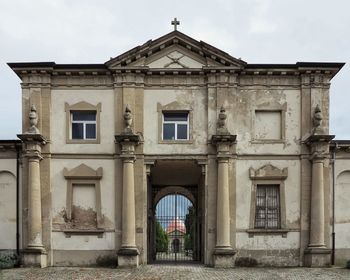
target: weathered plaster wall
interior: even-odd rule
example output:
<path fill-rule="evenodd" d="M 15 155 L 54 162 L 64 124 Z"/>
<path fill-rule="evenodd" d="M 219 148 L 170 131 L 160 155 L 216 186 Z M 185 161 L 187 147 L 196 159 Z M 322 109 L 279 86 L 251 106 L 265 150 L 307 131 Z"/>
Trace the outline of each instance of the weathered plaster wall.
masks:
<path fill-rule="evenodd" d="M 15 153 L 4 153 L 2 152 L 0 155 L 0 230 L 1 234 L 0 243 L 0 250 L 7 249 L 16 249 L 16 176 L 15 178 L 16 170 L 16 157 Z M 7 157 L 14 157 L 12 158 L 2 158 L 6 156 Z"/>
<path fill-rule="evenodd" d="M 237 183 L 236 196 L 236 224 L 237 228 L 236 241 L 236 247 L 238 251 L 238 256 L 249 256 L 255 258 L 260 264 L 286 266 L 284 265 L 294 266 L 299 265 L 300 229 L 300 161 L 296 159 L 294 160 L 279 159 L 263 160 L 245 160 L 239 159 L 237 162 L 236 185 Z M 257 169 L 267 164 L 271 164 L 279 169 L 288 168 L 288 178 L 284 181 L 285 195 L 285 201 L 286 229 L 289 232 L 285 235 L 278 233 L 271 234 L 267 233 L 254 234 L 250 236 L 247 231 L 250 227 L 251 203 L 251 194 L 253 187 L 253 182 L 250 180 L 248 171 L 250 167 Z"/>
<path fill-rule="evenodd" d="M 336 249 L 335 256 L 336 260 L 336 264 L 341 265 L 345 265 L 346 261 L 350 259 L 350 214 L 349 210 L 350 184 L 350 153 L 340 153 L 336 155 L 341 159 L 336 159 L 335 166 L 335 226 L 336 240 L 335 245 Z"/>
<path fill-rule="evenodd" d="M 247 89 L 243 88 L 237 92 L 236 101 L 233 105 L 232 111 L 229 111 L 228 120 L 229 129 L 232 133 L 237 134 L 237 152 L 241 154 L 296 154 L 300 152 L 300 125 L 301 120 L 300 103 L 300 90 L 286 88 L 282 89 L 270 88 L 272 89 L 253 87 Z M 285 107 L 285 120 L 281 127 L 285 134 L 285 139 L 279 143 L 259 143 L 254 139 L 255 135 L 255 110 L 264 109 L 268 109 L 275 110 L 280 107 Z"/>
<path fill-rule="evenodd" d="M 16 154 L 11 152 L 0 152 L 0 172 L 8 172 L 14 174 L 12 175 L 16 174 Z"/>
<path fill-rule="evenodd" d="M 114 153 L 115 149 L 114 138 L 114 116 L 115 112 L 114 105 L 114 94 L 113 90 L 94 90 L 82 89 L 78 90 L 74 89 L 69 90 L 65 89 L 51 90 L 52 98 L 51 122 L 55 125 L 51 127 L 51 139 L 52 143 L 51 148 L 51 153 Z M 99 144 L 66 144 L 66 120 L 65 103 L 72 105 L 82 101 L 95 105 L 101 103 L 100 125 L 101 143 Z"/>
<path fill-rule="evenodd" d="M 274 159 L 276 160 L 237 160 L 237 167 L 236 179 L 237 189 L 237 219 L 236 221 L 238 230 L 245 230 L 249 228 L 249 218 L 247 218 L 247 213 L 250 213 L 251 193 L 253 186 L 252 182 L 249 177 L 249 168 L 258 169 L 266 164 L 270 164 L 281 169 L 288 168 L 288 176 L 284 183 L 285 187 L 286 223 L 287 228 L 295 230 L 299 228 L 300 210 L 300 162 L 297 160 Z M 241 245 L 242 247 L 242 243 L 236 242 Z"/>
<path fill-rule="evenodd" d="M 74 159 L 52 159 L 52 171 L 51 175 L 52 189 L 52 212 L 54 227 L 53 225 L 54 231 L 52 237 L 53 250 L 115 250 L 115 235 L 114 231 L 115 227 L 115 183 L 114 170 L 115 164 L 113 160 L 89 159 L 82 160 Z M 103 234 L 102 239 L 95 236 L 73 235 L 69 238 L 66 237 L 64 233 L 59 231 L 60 225 L 64 225 L 64 215 L 66 207 L 67 187 L 67 182 L 63 175 L 63 169 L 66 168 L 69 170 L 78 166 L 83 163 L 92 168 L 95 169 L 102 167 L 103 171 L 103 175 L 100 182 L 101 188 L 101 210 L 104 221 L 104 228 L 108 231 Z M 84 198 L 80 198 L 82 201 Z"/>
<path fill-rule="evenodd" d="M 52 235 L 53 240 L 52 243 L 53 249 L 54 251 L 59 250 L 66 250 L 68 251 L 73 250 L 77 251 L 82 250 L 113 250 L 115 246 L 114 237 L 114 233 L 110 232 L 104 233 L 102 239 L 95 235 L 85 235 L 83 236 L 73 235 L 69 238 L 64 237 L 63 233 L 57 232 L 53 232 Z M 69 253 L 67 253 L 66 258 L 70 258 Z M 74 262 L 74 260 L 71 261 Z M 55 260 L 54 261 L 55 264 Z"/>

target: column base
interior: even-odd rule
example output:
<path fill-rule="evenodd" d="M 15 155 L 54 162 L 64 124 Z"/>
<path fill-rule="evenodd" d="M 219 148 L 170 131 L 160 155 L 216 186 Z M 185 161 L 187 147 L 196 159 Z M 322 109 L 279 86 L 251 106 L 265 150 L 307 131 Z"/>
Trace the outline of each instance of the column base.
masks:
<path fill-rule="evenodd" d="M 31 249 L 27 249 L 23 251 L 22 260 L 23 266 L 26 267 L 38 267 L 43 268 L 47 267 L 47 253 L 43 250 Z"/>
<path fill-rule="evenodd" d="M 331 250 L 326 248 L 308 247 L 304 252 L 304 262 L 305 266 L 310 267 L 325 267 L 330 266 L 331 262 Z"/>
<path fill-rule="evenodd" d="M 213 258 L 213 264 L 215 268 L 230 268 L 234 267 L 235 257 L 236 251 L 234 250 L 230 247 L 217 247 L 214 249 Z"/>
<path fill-rule="evenodd" d="M 134 267 L 138 267 L 139 263 L 139 252 L 137 248 L 135 247 L 128 248 L 122 248 L 118 251 L 117 256 L 118 254 L 118 267 L 124 268 L 123 267 L 127 268 Z"/>

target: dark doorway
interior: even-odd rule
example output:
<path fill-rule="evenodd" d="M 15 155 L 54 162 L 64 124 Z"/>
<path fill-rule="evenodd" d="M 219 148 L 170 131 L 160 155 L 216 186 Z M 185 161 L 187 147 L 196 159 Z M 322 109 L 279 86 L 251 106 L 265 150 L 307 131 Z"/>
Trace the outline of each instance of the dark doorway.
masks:
<path fill-rule="evenodd" d="M 197 196 L 197 187 L 152 187 L 152 216 L 149 220 L 150 238 L 149 242 L 151 253 L 149 262 L 186 262 L 201 261 L 201 225 L 198 213 Z"/>

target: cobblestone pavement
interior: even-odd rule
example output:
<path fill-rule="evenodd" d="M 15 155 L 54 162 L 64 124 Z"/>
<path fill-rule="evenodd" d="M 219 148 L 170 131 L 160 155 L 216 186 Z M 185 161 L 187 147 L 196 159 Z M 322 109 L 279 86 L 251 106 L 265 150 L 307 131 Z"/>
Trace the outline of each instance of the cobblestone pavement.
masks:
<path fill-rule="evenodd" d="M 18 280 L 22 279 L 29 280 L 42 280 L 53 279 L 72 280 L 113 279 L 157 280 L 164 279 L 221 279 L 237 279 L 241 280 L 252 279 L 264 279 L 268 280 L 279 279 L 288 280 L 293 279 L 325 279 L 329 280 L 334 279 L 350 279 L 350 270 L 339 268 L 245 268 L 223 269 L 217 269 L 196 265 L 149 265 L 143 266 L 136 269 L 100 268 L 80 268 L 52 267 L 43 269 L 33 268 L 21 268 L 4 270 L 0 271 L 0 279 L 13 280 Z"/>

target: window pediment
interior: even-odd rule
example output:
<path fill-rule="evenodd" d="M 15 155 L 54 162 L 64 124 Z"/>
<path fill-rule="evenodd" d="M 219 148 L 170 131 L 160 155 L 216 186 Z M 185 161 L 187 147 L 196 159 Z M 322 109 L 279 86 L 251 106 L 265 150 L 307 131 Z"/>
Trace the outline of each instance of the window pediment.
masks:
<path fill-rule="evenodd" d="M 65 109 L 66 111 L 73 110 L 79 111 L 88 110 L 92 110 L 90 111 L 96 110 L 101 111 L 101 103 L 96 104 L 98 105 L 93 105 L 87 102 L 83 101 L 76 103 L 72 105 L 70 105 L 67 103 L 65 103 Z"/>
<path fill-rule="evenodd" d="M 274 180 L 272 179 L 285 180 L 288 176 L 288 169 L 286 168 L 280 169 L 270 164 L 267 164 L 256 170 L 252 168 L 249 169 L 249 173 L 250 179 L 255 180 Z"/>
<path fill-rule="evenodd" d="M 70 170 L 64 167 L 63 174 L 66 179 L 101 179 L 102 177 L 102 169 L 101 167 L 96 170 L 95 170 L 84 164 L 82 164 L 78 166 Z"/>

